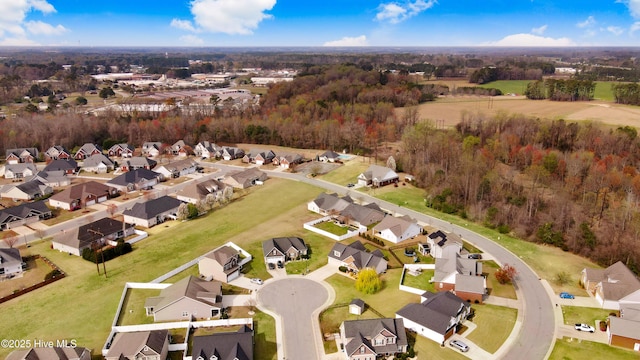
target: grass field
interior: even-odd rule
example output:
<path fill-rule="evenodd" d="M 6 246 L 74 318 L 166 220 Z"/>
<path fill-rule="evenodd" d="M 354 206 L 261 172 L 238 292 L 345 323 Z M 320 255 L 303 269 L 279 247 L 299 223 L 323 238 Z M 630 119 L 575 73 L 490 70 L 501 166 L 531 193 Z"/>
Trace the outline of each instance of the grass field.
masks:
<path fill-rule="evenodd" d="M 435 270 L 423 270 L 420 275 L 416 276 L 412 275 L 407 272 L 403 279 L 403 285 L 432 292 L 436 292 L 434 285 L 430 280 L 434 277 Z"/>
<path fill-rule="evenodd" d="M 479 85 L 475 84 L 469 84 L 469 86 L 476 86 L 484 88 L 496 88 L 501 90 L 504 95 L 511 94 L 524 95 L 524 93 L 528 84 L 532 80 L 501 80 Z"/>
<path fill-rule="evenodd" d="M 145 324 L 149 324 L 153 323 L 153 316 L 147 316 L 144 306 L 146 298 L 160 295 L 160 290 L 154 289 L 127 289 L 127 291 L 120 316 L 117 322 L 118 326 Z"/>
<path fill-rule="evenodd" d="M 562 306 L 562 311 L 565 324 L 570 325 L 578 323 L 584 323 L 588 325 L 593 326 L 597 329 L 595 322 L 598 320 L 606 320 L 610 313 L 616 313 L 616 311 L 608 310 L 600 308 L 593 308 L 573 306 Z"/>
<path fill-rule="evenodd" d="M 442 360 L 464 360 L 469 359 L 458 351 L 453 349 L 449 346 L 441 347 L 441 345 L 431 340 L 421 336 L 417 336 L 409 332 L 408 336 L 410 345 L 415 340 L 414 349 L 416 353 L 417 359 Z"/>
<path fill-rule="evenodd" d="M 488 352 L 493 353 L 499 349 L 511 332 L 515 324 L 517 316 L 517 310 L 510 308 L 491 305 L 487 304 L 472 306 L 476 314 L 473 318 L 473 322 L 478 327 L 466 337 Z"/>
<path fill-rule="evenodd" d="M 340 236 L 347 234 L 348 230 L 349 229 L 345 226 L 340 226 L 336 224 L 332 221 L 327 221 L 313 225 L 317 228 L 328 232 L 335 235 Z"/>
<path fill-rule="evenodd" d="M 169 227 L 145 240 L 135 244 L 133 252 L 110 261 L 106 265 L 109 278 L 98 276 L 95 265 L 79 258 L 51 250 L 49 242 L 40 242 L 25 250 L 23 255 L 38 254 L 46 256 L 69 274 L 66 278 L 26 295 L 3 304 L 0 314 L 0 323 L 13 325 L 9 327 L 0 327 L 0 338 L 24 339 L 37 338 L 46 340 L 77 339 L 79 345 L 99 350 L 103 345 L 110 328 L 125 282 L 147 282 L 188 261 L 197 257 L 230 240 L 246 249 L 260 249 L 260 251 L 249 250 L 260 260 L 261 254 L 260 242 L 270 236 L 291 236 L 303 232 L 300 219 L 308 220 L 309 216 L 305 204 L 321 190 L 302 183 L 276 179 L 271 179 L 263 186 L 252 189 L 248 195 L 231 203 L 224 208 L 192 221 Z M 259 332 L 256 336 L 256 346 L 275 349 L 275 335 L 262 337 Z M 262 324 L 258 317 L 258 327 L 266 334 L 275 330 L 264 329 L 274 325 Z M 256 273 L 267 273 L 263 266 L 254 266 Z M 0 349 L 0 357 L 6 356 L 11 349 Z M 270 342 L 265 346 L 261 341 Z M 275 358 L 275 350 L 270 352 Z"/>
<path fill-rule="evenodd" d="M 605 359 L 628 360 L 638 360 L 638 352 L 632 351 L 610 346 L 606 344 L 588 341 L 563 338 L 556 341 L 555 346 L 549 358 L 551 360 Z"/>
<path fill-rule="evenodd" d="M 349 183 L 357 183 L 357 179 L 358 175 L 365 171 L 370 165 L 368 162 L 363 162 L 361 157 L 356 157 L 351 160 L 347 161 L 340 167 L 324 175 L 320 176 L 320 179 L 337 184 L 341 185 L 345 185 Z"/>

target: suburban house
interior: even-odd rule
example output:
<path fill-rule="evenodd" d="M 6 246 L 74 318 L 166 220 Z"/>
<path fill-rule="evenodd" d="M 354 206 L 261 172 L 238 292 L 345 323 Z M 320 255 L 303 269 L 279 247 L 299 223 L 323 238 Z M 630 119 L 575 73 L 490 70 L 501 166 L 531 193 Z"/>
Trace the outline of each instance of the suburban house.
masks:
<path fill-rule="evenodd" d="M 375 236 L 394 243 L 398 243 L 405 240 L 416 237 L 422 233 L 423 229 L 416 221 L 408 216 L 401 217 L 387 216 L 379 223 L 372 228 Z"/>
<path fill-rule="evenodd" d="M 46 172 L 53 171 L 62 171 L 68 174 L 75 174 L 78 170 L 78 164 L 74 159 L 70 158 L 68 159 L 60 159 L 52 160 L 42 171 Z"/>
<path fill-rule="evenodd" d="M 37 347 L 25 349 L 15 350 L 8 355 L 5 359 L 8 360 L 92 360 L 91 350 L 77 346 L 73 347 L 69 346 L 64 346 L 60 347 L 56 346 L 57 347 Z"/>
<path fill-rule="evenodd" d="M 439 229 L 427 236 L 427 246 L 429 250 L 429 255 L 435 258 L 440 258 L 445 257 L 450 258 L 461 252 L 463 246 L 462 239 L 455 234 L 451 233 L 447 235 Z"/>
<path fill-rule="evenodd" d="M 83 164 L 81 168 L 83 171 L 97 173 L 106 173 L 114 170 L 115 166 L 114 162 L 106 156 L 102 154 L 94 154 L 84 160 Z"/>
<path fill-rule="evenodd" d="M 215 144 L 208 141 L 201 141 L 195 146 L 194 151 L 195 155 L 201 158 L 205 159 L 219 157 L 222 150 L 222 148 Z"/>
<path fill-rule="evenodd" d="M 163 175 L 166 179 L 175 178 L 191 174 L 196 172 L 197 162 L 191 159 L 184 159 L 182 160 L 174 161 L 166 165 L 161 166 L 155 169 L 154 171 Z"/>
<path fill-rule="evenodd" d="M 208 253 L 198 261 L 199 275 L 208 280 L 214 280 L 227 283 L 239 277 L 241 268 L 239 265 L 240 258 L 239 251 L 230 246 L 226 245 L 218 248 Z"/>
<path fill-rule="evenodd" d="M 45 160 L 48 164 L 51 161 L 60 159 L 64 159 L 64 160 L 73 158 L 72 157 L 71 152 L 69 152 L 65 147 L 58 145 L 56 145 L 51 147 L 44 153 L 45 159 Z"/>
<path fill-rule="evenodd" d="M 336 218 L 340 223 L 357 227 L 360 232 L 366 232 L 369 226 L 373 225 L 382 221 L 386 215 L 376 203 L 370 203 L 365 206 L 353 203 L 350 204 L 337 215 Z"/>
<path fill-rule="evenodd" d="M 142 331 L 130 332 L 124 332 L 116 333 L 105 357 L 106 360 L 167 360 L 169 343 L 169 332 L 166 328 L 161 330 Z"/>
<path fill-rule="evenodd" d="M 296 237 L 281 237 L 279 238 L 274 238 L 264 241 L 262 245 L 263 252 L 266 264 L 272 263 L 275 264 L 279 263 L 283 264 L 288 261 L 298 259 L 302 256 L 306 256 L 308 249 L 303 239 Z"/>
<path fill-rule="evenodd" d="M 387 185 L 392 183 L 396 183 L 399 181 L 399 177 L 396 172 L 389 168 L 377 165 L 371 165 L 365 172 L 361 173 L 358 177 L 358 183 L 363 186 L 368 186 L 379 187 Z"/>
<path fill-rule="evenodd" d="M 605 269 L 601 269 L 587 268 L 583 269 L 581 279 L 582 283 L 589 294 L 594 295 L 596 300 L 600 303 L 603 308 L 619 310 L 621 303 L 627 302 L 632 298 L 637 299 L 637 303 L 640 303 L 640 280 L 620 261 L 619 261 Z"/>
<path fill-rule="evenodd" d="M 108 156 L 113 157 L 124 157 L 122 158 L 132 157 L 135 150 L 133 146 L 126 143 L 119 143 L 121 144 L 116 144 L 111 147 L 108 151 Z"/>
<path fill-rule="evenodd" d="M 305 160 L 301 154 L 282 154 L 277 156 L 273 160 L 274 165 L 279 166 L 284 169 L 288 169 L 294 166 L 294 165 L 302 163 Z"/>
<path fill-rule="evenodd" d="M 31 180 L 18 184 L 8 184 L 0 188 L 0 197 L 5 198 L 10 198 L 16 200 L 33 200 L 50 194 L 54 191 L 51 186 L 46 185 L 38 180 Z"/>
<path fill-rule="evenodd" d="M 253 330 L 244 324 L 238 331 L 232 332 L 220 332 L 209 335 L 197 336 L 193 336 L 193 343 L 191 359 L 194 360 L 254 360 L 253 346 L 254 342 L 253 337 Z"/>
<path fill-rule="evenodd" d="M 467 318 L 471 310 L 470 304 L 448 291 L 435 293 L 425 292 L 422 296 L 421 304 L 412 303 L 405 306 L 396 312 L 396 318 L 402 319 L 405 328 L 409 330 L 434 341 L 441 345 L 456 332 L 457 326 Z"/>
<path fill-rule="evenodd" d="M 81 256 L 84 249 L 97 245 L 101 246 L 106 244 L 115 245 L 117 240 L 134 234 L 134 226 L 120 221 L 109 218 L 103 218 L 65 232 L 54 237 L 52 244 L 53 249 L 57 250 L 78 256 Z"/>
<path fill-rule="evenodd" d="M 71 184 L 71 179 L 67 176 L 65 172 L 61 171 L 40 171 L 32 177 L 28 179 L 28 181 L 35 180 L 39 181 L 45 185 L 54 188 L 68 186 Z"/>
<path fill-rule="evenodd" d="M 132 208 L 127 209 L 123 212 L 124 220 L 125 222 L 148 228 L 164 222 L 167 218 L 172 219 L 176 219 L 178 209 L 182 202 L 175 198 L 168 196 L 164 196 L 141 203 L 135 203 Z"/>
<path fill-rule="evenodd" d="M 220 311 L 222 307 L 222 284 L 217 281 L 205 281 L 192 276 L 188 276 L 164 289 L 162 289 L 159 296 L 146 298 L 145 304 L 146 314 L 154 317 L 154 321 L 179 321 L 195 319 L 207 319 L 220 316 Z"/>
<path fill-rule="evenodd" d="M 5 161 L 7 164 L 30 163 L 36 162 L 38 158 L 38 149 L 34 148 L 17 148 L 13 149 L 6 149 L 6 156 Z"/>
<path fill-rule="evenodd" d="M 481 303 L 486 292 L 486 279 L 482 274 L 482 262 L 475 259 L 471 259 L 464 257 L 457 253 L 447 257 L 436 258 L 434 276 L 432 280 L 437 291 L 451 291 L 456 295 L 466 301 Z"/>
<path fill-rule="evenodd" d="M 318 158 L 318 160 L 324 162 L 330 162 L 332 163 L 337 161 L 340 159 L 340 155 L 334 151 L 328 150 L 321 154 Z"/>
<path fill-rule="evenodd" d="M 48 200 L 50 206 L 71 211 L 103 202 L 119 194 L 116 188 L 94 181 L 88 181 L 88 182 L 76 184 L 52 196 Z"/>
<path fill-rule="evenodd" d="M 223 181 L 228 185 L 237 188 L 244 189 L 263 182 L 268 178 L 266 173 L 256 168 L 248 168 L 248 169 L 238 172 L 232 174 L 228 174 Z"/>
<path fill-rule="evenodd" d="M 188 145 L 183 141 L 185 140 L 179 140 L 176 142 L 168 149 L 172 155 L 176 156 L 185 157 L 193 153 L 192 147 Z"/>
<path fill-rule="evenodd" d="M 102 154 L 102 147 L 96 144 L 90 143 L 85 143 L 74 155 L 74 159 L 79 160 L 83 160 L 88 158 L 93 155 L 100 154 Z"/>
<path fill-rule="evenodd" d="M 270 150 L 251 149 L 251 151 L 243 157 L 242 161 L 245 163 L 254 163 L 257 165 L 261 165 L 268 164 L 272 162 L 276 156 L 274 152 Z"/>
<path fill-rule="evenodd" d="M 199 201 L 205 201 L 207 196 L 211 194 L 214 198 L 219 199 L 222 197 L 225 190 L 228 187 L 232 193 L 232 187 L 220 181 L 213 179 L 205 180 L 198 183 L 190 183 L 176 193 L 178 200 L 190 203 L 195 204 Z"/>
<path fill-rule="evenodd" d="M 158 183 L 163 177 L 162 175 L 151 170 L 143 169 L 144 168 L 126 172 L 108 181 L 106 185 L 112 186 L 123 192 L 128 192 L 138 190 L 144 190 L 149 189 L 158 184 Z"/>
<path fill-rule="evenodd" d="M 157 165 L 156 161 L 146 157 L 132 157 L 128 159 L 123 159 L 119 165 L 119 169 L 124 172 L 131 171 L 139 169 L 144 169 L 151 170 Z"/>
<path fill-rule="evenodd" d="M 345 353 L 346 359 L 351 360 L 375 359 L 381 357 L 388 357 L 399 353 L 403 353 L 407 351 L 408 343 L 404 325 L 402 319 L 384 318 L 378 319 L 353 320 L 341 322 L 340 329 L 341 342 Z"/>
<path fill-rule="evenodd" d="M 163 144 L 160 142 L 144 142 L 142 146 L 141 151 L 143 156 L 155 157 L 159 155 L 161 151 Z"/>
<path fill-rule="evenodd" d="M 52 214 L 51 210 L 44 204 L 44 201 L 35 201 L 37 202 L 23 203 L 17 206 L 0 209 L 0 230 L 4 230 L 23 225 L 51 218 Z"/>
<path fill-rule="evenodd" d="M 342 266 L 346 267 L 349 271 L 356 273 L 365 268 L 373 268 L 378 274 L 386 272 L 387 267 L 387 263 L 382 252 L 378 249 L 373 252 L 368 252 L 364 246 L 360 241 L 355 241 L 349 245 L 345 245 L 340 243 L 335 243 L 328 255 L 328 263 L 336 266 L 337 267 Z"/>
<path fill-rule="evenodd" d="M 634 304 L 620 303 L 620 317 L 609 316 L 608 320 L 609 324 L 607 331 L 609 345 L 617 346 L 630 349 L 636 351 L 640 351 L 640 300 L 639 302 Z"/>
<path fill-rule="evenodd" d="M 241 149 L 236 147 L 228 147 L 226 146 L 222 148 L 221 155 L 222 159 L 228 161 L 236 159 L 242 158 L 246 155 L 245 154 L 244 150 Z"/>
<path fill-rule="evenodd" d="M 22 260 L 19 249 L 13 248 L 0 248 L 0 277 L 10 277 L 16 274 L 22 273 L 26 266 L 26 265 Z"/>
<path fill-rule="evenodd" d="M 307 206 L 308 210 L 325 216 L 337 214 L 348 206 L 354 202 L 352 198 L 347 195 L 340 198 L 337 194 L 320 193 L 317 198 L 309 202 Z"/>
<path fill-rule="evenodd" d="M 27 178 L 34 175 L 37 171 L 36 165 L 33 163 L 17 163 L 13 164 L 6 164 L 4 167 L 4 179 L 20 179 Z"/>

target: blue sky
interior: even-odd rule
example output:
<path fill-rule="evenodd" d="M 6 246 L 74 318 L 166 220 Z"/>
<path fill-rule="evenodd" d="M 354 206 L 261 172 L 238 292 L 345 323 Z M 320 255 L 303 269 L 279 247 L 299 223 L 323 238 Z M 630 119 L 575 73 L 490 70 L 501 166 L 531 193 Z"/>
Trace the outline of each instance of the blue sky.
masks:
<path fill-rule="evenodd" d="M 105 1 L 67 0 L 0 0 L 0 45 L 41 46 L 253 46 L 640 46 L 640 0 L 431 0 L 149 0 L 109 0 Z"/>

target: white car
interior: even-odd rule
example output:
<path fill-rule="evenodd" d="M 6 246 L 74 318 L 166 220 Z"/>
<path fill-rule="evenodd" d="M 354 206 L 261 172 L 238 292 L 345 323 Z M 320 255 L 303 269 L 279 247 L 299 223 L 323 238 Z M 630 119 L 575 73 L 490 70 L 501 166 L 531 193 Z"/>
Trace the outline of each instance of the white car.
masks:
<path fill-rule="evenodd" d="M 575 324 L 574 328 L 579 331 L 582 331 L 594 333 L 595 330 L 594 327 L 590 326 L 586 324 Z"/>
<path fill-rule="evenodd" d="M 252 278 L 250 281 L 255 284 L 262 285 L 263 283 L 263 281 L 261 279 L 257 278 Z"/>

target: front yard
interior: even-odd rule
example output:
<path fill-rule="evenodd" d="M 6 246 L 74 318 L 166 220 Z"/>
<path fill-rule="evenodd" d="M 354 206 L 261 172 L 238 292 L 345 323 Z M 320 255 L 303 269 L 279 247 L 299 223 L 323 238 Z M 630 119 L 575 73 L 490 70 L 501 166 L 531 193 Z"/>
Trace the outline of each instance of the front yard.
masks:
<path fill-rule="evenodd" d="M 509 336 L 515 324 L 517 316 L 517 310 L 512 308 L 491 305 L 487 304 L 477 305 L 472 305 L 475 315 L 471 321 L 478 327 L 466 337 L 485 350 L 491 353 L 496 352 Z"/>
<path fill-rule="evenodd" d="M 610 346 L 607 344 L 569 338 L 565 338 L 556 340 L 554 348 L 549 358 L 551 360 L 582 359 L 605 359 L 628 360 L 638 360 L 638 352 Z"/>
<path fill-rule="evenodd" d="M 486 276 L 487 282 L 487 287 L 491 296 L 503 297 L 516 300 L 517 298 L 514 286 L 511 284 L 500 284 L 495 277 L 495 272 L 500 268 L 492 259 L 491 261 L 482 261 L 483 268 L 483 272 Z"/>
<path fill-rule="evenodd" d="M 617 313 L 616 311 L 599 308 L 594 308 L 574 306 L 562 306 L 562 311 L 564 320 L 564 324 L 571 325 L 578 323 L 584 323 L 595 327 L 597 332 L 599 330 L 596 326 L 595 322 L 598 320 L 606 320 L 610 313 Z"/>

